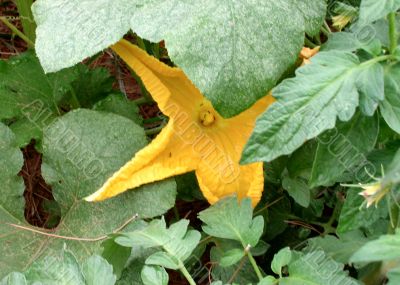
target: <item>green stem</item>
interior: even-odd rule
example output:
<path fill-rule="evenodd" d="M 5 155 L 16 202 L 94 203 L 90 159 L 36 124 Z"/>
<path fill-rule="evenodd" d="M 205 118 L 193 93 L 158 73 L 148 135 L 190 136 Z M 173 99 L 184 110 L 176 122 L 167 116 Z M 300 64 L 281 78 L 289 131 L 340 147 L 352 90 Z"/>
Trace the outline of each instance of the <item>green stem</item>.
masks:
<path fill-rule="evenodd" d="M 306 37 L 305 38 L 305 43 L 308 47 L 313 48 L 314 48 L 318 46 L 315 44 L 310 40 Z"/>
<path fill-rule="evenodd" d="M 263 276 L 253 256 L 251 255 L 250 250 L 247 250 L 246 248 L 247 255 L 252 266 L 256 274 L 259 279 L 260 282 L 263 278 Z"/>
<path fill-rule="evenodd" d="M 163 121 L 166 119 L 163 117 L 157 116 L 157 117 L 146 119 L 143 120 L 143 123 L 146 124 L 158 123 Z"/>
<path fill-rule="evenodd" d="M 77 109 L 81 107 L 80 103 L 77 97 L 75 90 L 71 87 L 70 86 L 71 98 L 72 100 L 71 101 L 73 109 Z"/>
<path fill-rule="evenodd" d="M 400 211 L 396 203 L 394 202 L 392 202 L 390 206 L 390 218 L 391 222 L 389 226 L 389 231 L 388 229 L 389 234 L 394 234 L 399 224 L 399 219 Z M 388 199 L 388 203 L 390 200 L 391 199 Z"/>
<path fill-rule="evenodd" d="M 195 281 L 193 279 L 190 274 L 187 270 L 185 266 L 183 264 L 181 268 L 180 269 L 180 270 L 189 283 L 191 285 L 196 285 Z"/>
<path fill-rule="evenodd" d="M 393 59 L 395 57 L 392 55 L 385 55 L 377 57 L 376 57 L 365 62 L 361 63 L 359 67 L 366 67 L 366 66 L 375 64 L 382 61 Z"/>
<path fill-rule="evenodd" d="M 32 3 L 33 5 L 33 0 L 16 0 L 17 9 L 20 16 L 21 21 L 24 33 L 33 43 L 35 40 L 35 34 L 36 26 L 31 9 Z"/>
<path fill-rule="evenodd" d="M 151 102 L 148 102 L 147 98 L 143 97 L 139 97 L 141 98 L 135 99 L 133 101 L 134 103 L 139 106 L 139 105 L 143 105 Z"/>
<path fill-rule="evenodd" d="M 163 123 L 162 125 L 158 127 L 145 130 L 145 132 L 147 136 L 154 135 L 160 133 L 162 129 L 163 129 L 165 125 Z"/>
<path fill-rule="evenodd" d="M 6 17 L 2 16 L 0 16 L 0 21 L 4 23 L 12 32 L 18 36 L 28 44 L 28 46 L 33 48 L 34 47 L 34 43 L 22 32 L 15 26 L 9 21 L 8 21 Z"/>
<path fill-rule="evenodd" d="M 393 54 L 394 54 L 398 44 L 398 37 L 396 25 L 396 14 L 397 13 L 393 12 L 388 15 L 389 20 L 389 30 L 390 48 L 390 53 Z"/>

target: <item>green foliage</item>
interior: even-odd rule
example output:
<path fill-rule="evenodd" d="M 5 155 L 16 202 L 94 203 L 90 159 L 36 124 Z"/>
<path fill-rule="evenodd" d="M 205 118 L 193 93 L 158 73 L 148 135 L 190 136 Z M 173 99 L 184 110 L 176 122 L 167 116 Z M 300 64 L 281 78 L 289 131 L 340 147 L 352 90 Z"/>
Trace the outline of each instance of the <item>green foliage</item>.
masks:
<path fill-rule="evenodd" d="M 368 262 L 388 260 L 394 260 L 400 258 L 400 233 L 398 230 L 397 233 L 393 235 L 383 235 L 379 237 L 379 239 L 367 242 L 364 246 L 361 247 L 358 251 L 354 253 L 350 259 L 350 262 Z"/>
<path fill-rule="evenodd" d="M 180 284 L 184 278 L 189 284 L 242 285 L 400 284 L 400 44 L 400 0 L 327 0 L 230 1 L 80 0 L 36 0 L 33 6 L 34 24 L 30 10 L 31 0 L 17 1 L 22 27 L 29 41 L 35 38 L 34 30 L 37 26 L 36 48 L 0 62 L 0 285 L 56 284 L 153 285 Z M 258 117 L 254 130 L 241 157 L 243 163 L 264 162 L 264 194 L 254 209 L 249 198 L 239 199 L 244 194 L 240 181 L 240 195 L 225 197 L 209 207 L 205 202 L 194 173 L 186 173 L 173 179 L 152 183 L 100 203 L 88 203 L 82 199 L 100 188 L 109 177 L 148 144 L 163 120 L 139 78 L 134 78 L 138 86 L 122 88 L 126 75 L 132 73 L 109 51 L 101 52 L 124 37 L 169 65 L 180 67 L 223 117 L 232 117 L 247 109 L 271 90 L 276 101 Z M 32 211 L 50 230 L 29 225 Z M 320 46 L 321 50 L 309 59 L 307 48 L 299 55 L 302 45 L 311 48 Z M 126 90 L 140 90 L 144 98 L 132 101 Z M 36 193 L 35 184 L 46 182 L 49 193 Z M 9 35 L 2 35 L 2 46 L 12 46 Z M 29 150 L 33 147 L 40 152 L 34 164 Z M 237 143 L 228 136 L 221 139 L 235 149 Z M 13 32 L 26 39 L 16 27 L 10 26 Z"/>
<path fill-rule="evenodd" d="M 256 246 L 263 232 L 264 222 L 263 218 L 260 215 L 253 219 L 253 212 L 250 199 L 243 199 L 240 205 L 236 197 L 230 197 L 219 202 L 206 210 L 201 212 L 199 215 L 200 220 L 204 222 L 203 231 L 208 234 L 215 237 L 235 240 L 241 243 L 245 249 L 249 244 L 252 248 Z"/>
<path fill-rule="evenodd" d="M 87 110 L 78 110 L 69 113 L 56 121 L 45 130 L 43 146 L 43 162 L 42 171 L 47 182 L 52 186 L 53 194 L 61 209 L 62 217 L 59 225 L 53 233 L 58 235 L 90 238 L 94 239 L 111 233 L 138 213 L 141 219 L 158 216 L 172 207 L 175 197 L 175 181 L 166 181 L 145 186 L 135 191 L 131 191 L 114 199 L 92 205 L 82 200 L 86 196 L 98 189 L 104 181 L 108 177 L 127 161 L 134 153 L 146 144 L 146 139 L 143 130 L 128 119 L 116 115 Z M 99 251 L 101 241 L 82 242 L 51 238 L 33 233 L 29 231 L 18 230 L 4 223 L 18 223 L 22 225 L 26 225 L 23 215 L 22 185 L 19 179 L 18 186 L 4 190 L 6 200 L 2 200 L 1 209 L 11 209 L 0 216 L 1 221 L 0 228 L 4 234 L 1 238 L 3 243 L 8 245 L 0 248 L 0 263 L 4 264 L 0 269 L 0 274 L 4 275 L 12 270 L 24 269 L 32 256 L 36 259 L 46 256 L 66 243 L 71 251 L 80 259 Z M 21 155 L 15 147 L 8 150 L 5 162 L 10 170 L 6 172 L 10 177 L 3 181 L 17 181 L 17 175 L 22 163 Z M 10 148 L 12 136 L 9 131 L 4 134 L 4 145 Z M 29 243 L 29 250 L 19 252 L 18 248 L 24 248 Z M 19 193 L 15 190 L 20 188 L 20 193 L 16 195 L 10 193 Z M 94 130 L 90 132 L 82 132 L 86 129 Z M 16 164 L 14 170 L 9 166 Z M 19 154 L 19 160 L 14 158 Z"/>
<path fill-rule="evenodd" d="M 340 214 L 337 230 L 339 233 L 343 233 L 359 229 L 361 228 L 364 229 L 372 228 L 374 224 L 378 223 L 382 223 L 388 215 L 387 210 L 386 201 L 383 201 L 381 205 L 377 208 L 373 207 L 368 208 L 362 207 L 364 200 L 359 194 L 359 190 L 356 189 L 352 190 L 348 190 L 346 199 Z"/>
<path fill-rule="evenodd" d="M 342 121 L 349 121 L 354 114 L 359 102 L 363 102 L 362 97 L 367 96 L 366 102 L 378 102 L 378 98 L 383 98 L 383 68 L 377 59 L 372 59 L 362 63 L 354 54 L 346 52 L 331 51 L 329 52 L 322 52 L 313 58 L 313 63 L 305 66 L 297 70 L 295 78 L 285 80 L 273 90 L 273 95 L 277 100 L 258 120 L 255 128 L 242 157 L 242 162 L 265 161 L 270 161 L 281 155 L 290 154 L 307 140 L 316 137 L 324 131 L 334 127 L 338 118 Z M 368 85 L 356 86 L 360 80 L 368 83 Z"/>
<path fill-rule="evenodd" d="M 95 109 L 111 112 L 128 117 L 137 123 L 142 123 L 137 114 L 138 109 L 134 102 L 130 101 L 129 104 L 123 104 L 121 96 L 116 94 L 98 102 L 113 92 L 112 87 L 113 80 L 108 71 L 102 68 L 90 69 L 83 64 L 51 74 L 45 74 L 34 52 L 29 51 L 21 55 L 16 56 L 7 61 L 0 61 L 0 75 L 2 79 L 0 86 L 0 121 L 7 122 L 16 136 L 17 144 L 21 147 L 26 146 L 33 138 L 39 143 L 43 138 L 43 130 L 49 126 L 57 117 L 61 116 L 67 111 L 81 107 L 90 108 L 97 102 Z"/>
<path fill-rule="evenodd" d="M 144 284 L 145 285 L 168 285 L 169 277 L 167 273 L 163 267 L 157 266 L 146 266 L 148 265 L 144 266 L 142 271 L 141 273 L 141 277 Z"/>
<path fill-rule="evenodd" d="M 380 110 L 384 119 L 385 119 L 387 123 L 392 129 L 398 133 L 400 133 L 400 99 L 398 95 L 400 91 L 400 87 L 399 83 L 400 77 L 400 64 L 390 68 L 386 71 L 385 78 L 385 99 L 381 102 L 380 106 Z"/>
<path fill-rule="evenodd" d="M 53 72 L 73 65 L 118 41 L 130 28 L 140 36 L 153 42 L 166 41 L 170 56 L 174 63 L 181 67 L 198 88 L 209 98 L 220 113 L 225 116 L 233 116 L 248 108 L 258 99 L 265 95 L 276 83 L 285 70 L 295 62 L 303 42 L 305 32 L 315 34 L 319 31 L 326 9 L 325 0 L 301 0 L 257 1 L 253 3 L 236 0 L 232 0 L 221 3 L 215 0 L 201 1 L 142 1 L 112 0 L 92 1 L 39 0 L 33 6 L 34 17 L 38 23 L 36 49 L 42 64 L 47 72 Z M 288 16 L 292 21 L 287 21 Z"/>
<path fill-rule="evenodd" d="M 55 284 L 66 285 L 70 284 L 83 285 L 114 285 L 117 279 L 113 273 L 113 268 L 102 257 L 95 255 L 90 257 L 80 265 L 74 255 L 69 250 L 64 250 L 60 253 L 57 253 L 42 260 L 37 262 L 34 262 L 24 274 L 14 272 L 5 277 L 0 283 L 5 285 L 34 284 Z"/>
<path fill-rule="evenodd" d="M 370 23 L 380 19 L 386 16 L 391 12 L 394 12 L 400 8 L 400 1 L 398 0 L 384 0 L 380 1 L 368 0 L 363 0 L 362 2 L 361 0 L 360 13 L 360 20 L 364 23 Z"/>
<path fill-rule="evenodd" d="M 317 138 L 318 142 L 318 146 L 313 166 L 310 182 L 311 186 L 314 187 L 322 185 L 327 186 L 331 186 L 337 182 L 356 181 L 365 177 L 364 172 L 364 167 L 368 167 L 367 155 L 374 147 L 376 143 L 379 131 L 379 126 L 378 117 L 367 117 L 358 112 L 348 123 L 338 123 L 335 129 L 326 132 Z"/>

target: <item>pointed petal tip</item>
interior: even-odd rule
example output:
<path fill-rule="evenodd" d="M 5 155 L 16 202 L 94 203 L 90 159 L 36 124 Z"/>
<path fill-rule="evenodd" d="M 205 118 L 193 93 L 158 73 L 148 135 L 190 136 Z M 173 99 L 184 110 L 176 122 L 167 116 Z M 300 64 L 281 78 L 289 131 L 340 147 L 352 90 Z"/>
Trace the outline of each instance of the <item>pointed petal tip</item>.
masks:
<path fill-rule="evenodd" d="M 96 202 L 98 197 L 98 192 L 96 192 L 82 199 L 88 202 Z"/>

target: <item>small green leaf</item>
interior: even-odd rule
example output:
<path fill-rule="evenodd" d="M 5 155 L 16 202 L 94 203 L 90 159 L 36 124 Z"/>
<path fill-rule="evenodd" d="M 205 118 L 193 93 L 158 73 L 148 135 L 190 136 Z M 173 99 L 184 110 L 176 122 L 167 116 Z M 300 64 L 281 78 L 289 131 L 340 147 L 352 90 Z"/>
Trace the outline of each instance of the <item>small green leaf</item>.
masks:
<path fill-rule="evenodd" d="M 192 230 L 187 230 L 189 222 L 188 220 L 182 220 L 172 225 L 167 229 L 164 217 L 160 220 L 154 220 L 142 229 L 123 234 L 122 236 L 116 238 L 116 242 L 127 247 L 139 246 L 145 249 L 148 248 L 162 248 L 165 252 L 158 252 L 152 255 L 146 260 L 146 264 L 159 265 L 174 269 L 178 269 L 182 267 L 185 260 L 187 260 L 193 252 L 200 241 L 201 235 L 198 231 Z"/>
<path fill-rule="evenodd" d="M 400 258 L 400 231 L 398 231 L 393 235 L 383 235 L 379 237 L 379 239 L 368 242 L 352 255 L 349 262 L 374 262 L 379 261 L 394 260 Z"/>
<path fill-rule="evenodd" d="M 141 277 L 141 272 L 145 264 L 145 260 L 156 251 L 153 249 L 145 249 L 138 247 L 132 248 L 132 253 L 129 264 L 128 263 L 126 267 L 122 273 L 121 278 L 117 281 L 116 285 L 144 285 Z"/>
<path fill-rule="evenodd" d="M 71 84 L 75 95 L 79 103 L 79 106 L 83 108 L 88 108 L 92 107 L 95 103 L 104 98 L 112 92 L 112 87 L 114 80 L 110 75 L 109 71 L 104 68 L 100 68 L 90 69 L 85 65 L 78 65 L 76 69 L 79 75 L 75 81 Z"/>
<path fill-rule="evenodd" d="M 139 109 L 137 105 L 133 101 L 129 100 L 121 93 L 117 93 L 115 94 L 111 94 L 107 97 L 100 101 L 96 103 L 93 107 L 94 110 L 108 112 L 123 116 L 130 119 L 138 125 L 142 125 L 143 120 L 139 113 Z"/>
<path fill-rule="evenodd" d="M 383 117 L 389 126 L 395 131 L 400 134 L 400 95 L 399 97 L 400 91 L 400 65 L 398 64 L 393 67 L 388 69 L 385 74 L 385 99 L 381 102 L 380 106 L 380 110 Z"/>
<path fill-rule="evenodd" d="M 120 277 L 125 266 L 129 258 L 131 253 L 131 249 L 127 247 L 124 247 L 120 245 L 115 242 L 115 238 L 110 238 L 106 240 L 101 244 L 102 248 L 103 248 L 102 257 L 107 260 L 107 262 L 111 264 L 113 268 L 113 271 L 117 277 L 118 278 Z"/>
<path fill-rule="evenodd" d="M 364 24 L 368 24 L 385 17 L 391 12 L 394 12 L 400 8 L 400 0 L 378 0 L 380 1 L 372 0 L 362 0 L 360 7 L 360 21 Z"/>
<path fill-rule="evenodd" d="M 292 254 L 290 248 L 288 247 L 286 247 L 282 249 L 276 254 L 274 256 L 271 266 L 272 271 L 282 277 L 282 269 L 283 267 L 288 265 L 290 262 L 292 258 Z"/>
<path fill-rule="evenodd" d="M 82 273 L 85 279 L 85 285 L 113 285 L 116 281 L 116 277 L 113 273 L 113 267 L 109 264 L 108 264 L 106 260 L 99 256 L 95 255 L 86 260 L 86 261 L 82 266 Z"/>
<path fill-rule="evenodd" d="M 284 176 L 282 183 L 282 186 L 296 202 L 297 203 L 303 207 L 306 208 L 310 205 L 311 193 L 310 195 L 311 190 L 305 181 L 304 181 L 300 178 L 292 178 L 288 176 Z"/>
<path fill-rule="evenodd" d="M 243 153 L 242 162 L 247 163 L 258 161 L 270 161 L 279 156 L 291 153 L 302 145 L 305 141 L 315 137 L 324 131 L 334 127 L 338 118 L 342 121 L 348 121 L 352 118 L 359 103 L 360 91 L 356 83 L 370 68 L 379 73 L 383 72 L 383 68 L 375 68 L 379 64 L 372 60 L 361 63 L 359 59 L 351 53 L 345 52 L 331 51 L 329 52 L 322 52 L 312 58 L 312 63 L 304 66 L 296 71 L 296 77 L 284 81 L 273 90 L 273 95 L 278 101 L 269 107 L 265 113 L 258 118 L 255 128 Z M 381 87 L 375 86 L 374 91 Z"/>
<path fill-rule="evenodd" d="M 230 239 L 238 241 L 246 248 L 248 244 L 253 247 L 256 246 L 263 232 L 264 222 L 263 218 L 259 216 L 253 219 L 253 210 L 251 204 L 251 200 L 247 198 L 242 200 L 240 205 L 236 197 L 228 197 L 218 202 L 207 209 L 199 213 L 200 220 L 204 222 L 203 231 L 210 235 L 216 237 Z"/>
<path fill-rule="evenodd" d="M 249 258 L 245 258 L 243 263 L 237 263 L 229 267 L 225 267 L 219 266 L 221 259 L 225 253 L 240 246 L 240 243 L 230 240 L 220 240 L 217 245 L 211 248 L 210 255 L 211 262 L 214 264 L 211 274 L 212 274 L 213 280 L 222 280 L 223 284 L 227 284 L 231 282 L 230 279 L 235 273 L 236 277 L 234 282 L 240 284 L 253 284 L 259 281 L 248 259 Z"/>
<path fill-rule="evenodd" d="M 141 273 L 141 277 L 144 284 L 145 285 L 168 285 L 169 279 L 168 273 L 166 272 L 164 268 L 157 266 L 144 266 L 142 271 Z"/>
<path fill-rule="evenodd" d="M 166 253 L 160 251 L 153 254 L 146 259 L 145 263 L 148 265 L 156 265 L 164 267 L 170 269 L 174 270 L 178 270 L 180 268 L 180 264 L 178 259 Z"/>
<path fill-rule="evenodd" d="M 268 276 L 264 278 L 256 285 L 274 285 L 278 284 L 278 280 L 277 280 L 272 276 Z"/>
<path fill-rule="evenodd" d="M 223 267 L 228 267 L 233 265 L 240 261 L 244 256 L 244 250 L 239 248 L 235 248 L 237 249 L 232 249 L 224 253 L 221 258 L 220 261 L 219 265 Z"/>

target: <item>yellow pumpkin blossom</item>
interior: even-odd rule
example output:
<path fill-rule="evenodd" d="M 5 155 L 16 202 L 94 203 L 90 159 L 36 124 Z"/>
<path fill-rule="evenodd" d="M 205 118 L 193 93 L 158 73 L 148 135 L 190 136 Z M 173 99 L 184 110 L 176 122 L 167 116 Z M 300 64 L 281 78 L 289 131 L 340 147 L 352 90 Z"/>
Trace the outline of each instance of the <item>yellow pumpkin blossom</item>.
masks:
<path fill-rule="evenodd" d="M 205 98 L 186 76 L 181 69 L 170 67 L 150 56 L 141 49 L 125 40 L 121 41 L 111 47 L 137 74 L 158 105 L 161 111 L 169 117 L 169 121 L 157 137 L 146 147 L 140 151 L 127 163 L 109 179 L 105 183 L 98 191 L 85 199 L 89 201 L 100 201 L 114 196 L 133 188 L 170 177 L 188 172 L 195 171 L 201 191 L 211 205 L 223 197 L 236 194 L 240 200 L 245 197 L 250 197 L 254 206 L 259 202 L 263 189 L 263 164 L 260 162 L 247 165 L 238 165 L 242 151 L 254 127 L 256 118 L 274 101 L 272 96 L 266 96 L 258 101 L 249 109 L 233 118 L 226 119 L 220 116 L 213 107 L 209 100 Z"/>

